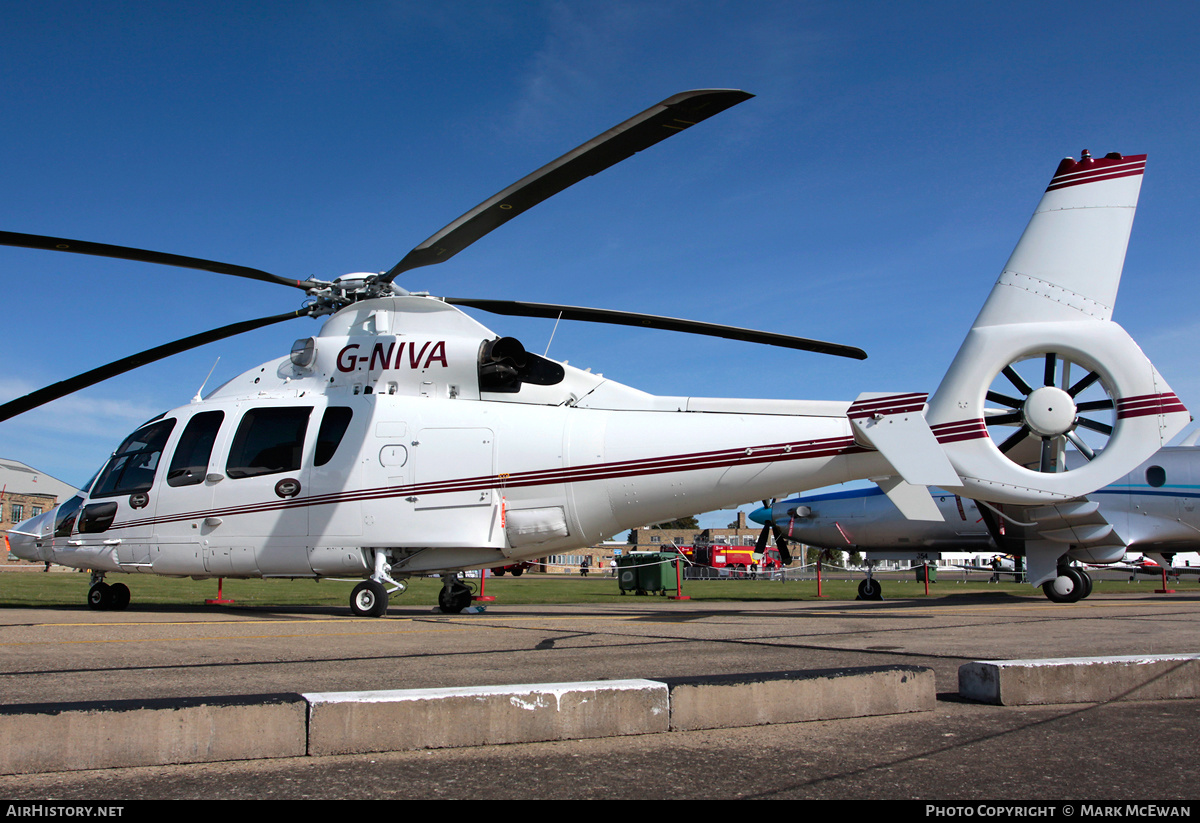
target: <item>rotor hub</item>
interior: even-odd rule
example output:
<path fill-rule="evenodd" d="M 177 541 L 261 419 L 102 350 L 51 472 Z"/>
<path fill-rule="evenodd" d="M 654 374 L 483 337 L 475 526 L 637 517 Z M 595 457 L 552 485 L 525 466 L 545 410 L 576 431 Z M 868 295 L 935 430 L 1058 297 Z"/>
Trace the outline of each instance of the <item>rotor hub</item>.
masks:
<path fill-rule="evenodd" d="M 1072 397 L 1066 390 L 1053 386 L 1044 386 L 1031 392 L 1023 404 L 1022 411 L 1025 423 L 1032 432 L 1041 437 L 1057 437 L 1065 434 L 1074 428 L 1077 413 L 1077 409 Z"/>

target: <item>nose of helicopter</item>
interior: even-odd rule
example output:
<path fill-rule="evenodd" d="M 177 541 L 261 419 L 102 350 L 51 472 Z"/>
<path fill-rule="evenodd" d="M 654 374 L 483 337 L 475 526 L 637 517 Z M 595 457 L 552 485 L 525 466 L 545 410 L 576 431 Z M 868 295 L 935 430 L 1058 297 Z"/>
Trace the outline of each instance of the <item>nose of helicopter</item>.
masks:
<path fill-rule="evenodd" d="M 53 523 L 53 518 L 56 508 L 51 511 L 14 525 L 7 533 L 4 539 L 5 545 L 10 554 L 21 559 L 37 561 L 45 559 L 40 556 L 38 543 L 46 526 Z"/>

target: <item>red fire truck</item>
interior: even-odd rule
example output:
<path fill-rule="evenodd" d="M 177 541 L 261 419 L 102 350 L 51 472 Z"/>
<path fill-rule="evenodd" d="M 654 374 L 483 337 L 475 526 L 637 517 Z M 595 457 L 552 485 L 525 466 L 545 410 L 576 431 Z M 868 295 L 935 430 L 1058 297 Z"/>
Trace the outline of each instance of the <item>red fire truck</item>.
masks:
<path fill-rule="evenodd" d="M 714 544 L 696 544 L 692 546 L 667 546 L 660 549 L 666 551 L 674 549 L 689 559 L 693 565 L 710 567 L 716 569 L 727 569 L 730 576 L 748 577 L 757 572 L 771 572 L 781 569 L 783 564 L 776 548 L 768 548 L 761 559 L 754 557 L 754 546 L 737 546 L 718 543 Z"/>

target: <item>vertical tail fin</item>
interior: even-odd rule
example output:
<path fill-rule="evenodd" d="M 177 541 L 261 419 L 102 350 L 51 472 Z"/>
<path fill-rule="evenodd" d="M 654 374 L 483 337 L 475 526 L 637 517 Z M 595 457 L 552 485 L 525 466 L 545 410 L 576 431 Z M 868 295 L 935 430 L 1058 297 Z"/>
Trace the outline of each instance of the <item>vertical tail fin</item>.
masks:
<path fill-rule="evenodd" d="M 1190 421 L 1187 411 L 1128 334 L 1111 319 L 1145 164 L 1145 155 L 1092 158 L 1085 152 L 1081 160 L 1066 159 L 1060 164 L 1027 227 L 930 404 L 927 419 L 961 479 L 964 494 L 1001 502 L 1025 502 L 1079 497 L 1114 481 L 1153 453 Z M 1063 452 L 1070 443 L 1088 458 L 1081 467 L 1067 472 Z M 1093 446 L 1082 436 L 1085 430 L 1106 443 Z"/>
<path fill-rule="evenodd" d="M 1080 162 L 1067 157 L 1061 162 L 1030 221 L 976 321 L 975 326 L 1081 319 L 1110 320 L 1120 281 L 1147 156 L 1143 155 L 1123 157 L 1114 153 L 1096 161 L 1085 152 Z"/>

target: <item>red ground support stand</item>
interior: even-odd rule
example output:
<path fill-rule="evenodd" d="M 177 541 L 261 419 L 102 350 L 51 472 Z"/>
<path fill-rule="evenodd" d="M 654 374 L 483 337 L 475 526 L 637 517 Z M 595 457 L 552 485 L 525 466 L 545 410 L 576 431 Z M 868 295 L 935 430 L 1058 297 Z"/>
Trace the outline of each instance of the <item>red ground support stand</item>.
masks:
<path fill-rule="evenodd" d="M 211 605 L 227 605 L 235 603 L 235 601 L 231 599 L 225 599 L 223 596 L 223 578 L 218 577 L 218 588 L 217 597 L 214 599 L 206 599 L 204 604 Z"/>
<path fill-rule="evenodd" d="M 493 596 L 489 596 L 485 595 L 485 582 L 488 575 L 488 569 L 480 569 L 480 587 L 479 594 L 472 596 L 472 601 L 493 602 L 497 599 Z"/>
<path fill-rule="evenodd" d="M 690 600 L 690 597 L 683 594 L 682 590 L 681 561 L 677 558 L 674 562 L 677 575 L 677 584 L 676 595 L 668 597 L 668 599 L 675 600 Z"/>
<path fill-rule="evenodd" d="M 823 549 L 818 555 L 817 560 L 817 598 L 824 598 L 828 597 L 822 593 L 822 561 L 826 553 Z"/>
<path fill-rule="evenodd" d="M 1175 593 L 1176 590 L 1170 589 L 1167 588 L 1167 570 L 1164 566 L 1161 571 L 1162 579 L 1162 588 L 1154 591 L 1156 593 Z"/>

